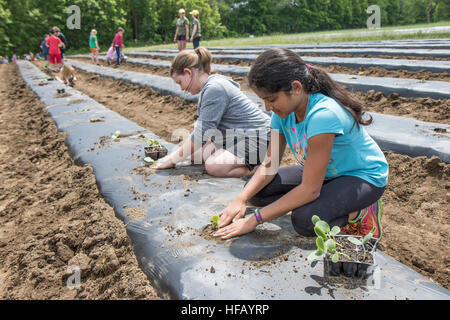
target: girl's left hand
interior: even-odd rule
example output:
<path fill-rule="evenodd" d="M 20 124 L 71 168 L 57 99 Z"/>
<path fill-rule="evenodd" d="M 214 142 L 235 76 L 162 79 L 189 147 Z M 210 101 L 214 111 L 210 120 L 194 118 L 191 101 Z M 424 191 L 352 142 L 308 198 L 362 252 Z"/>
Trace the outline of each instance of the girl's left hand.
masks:
<path fill-rule="evenodd" d="M 237 220 L 231 224 L 225 227 L 220 229 L 212 235 L 216 237 L 220 237 L 223 239 L 228 239 L 237 236 L 252 232 L 256 228 L 257 224 L 256 218 L 252 214 L 250 216 Z"/>

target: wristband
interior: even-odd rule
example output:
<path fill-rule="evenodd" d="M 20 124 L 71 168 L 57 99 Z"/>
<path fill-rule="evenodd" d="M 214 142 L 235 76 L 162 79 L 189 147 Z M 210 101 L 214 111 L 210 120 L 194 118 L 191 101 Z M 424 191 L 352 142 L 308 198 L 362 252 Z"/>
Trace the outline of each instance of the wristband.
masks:
<path fill-rule="evenodd" d="M 255 217 L 258 223 L 258 224 L 262 224 L 263 222 L 259 209 L 255 209 L 254 212 Z"/>

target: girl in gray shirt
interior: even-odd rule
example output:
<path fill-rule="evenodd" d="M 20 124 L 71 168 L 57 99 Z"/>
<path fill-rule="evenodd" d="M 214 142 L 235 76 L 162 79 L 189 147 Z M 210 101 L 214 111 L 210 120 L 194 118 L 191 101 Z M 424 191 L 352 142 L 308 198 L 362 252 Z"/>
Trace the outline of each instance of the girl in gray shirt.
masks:
<path fill-rule="evenodd" d="M 261 163 L 265 156 L 270 138 L 270 117 L 266 114 L 241 91 L 238 83 L 234 82 L 231 78 L 216 74 L 211 75 L 211 68 L 212 56 L 206 48 L 200 47 L 194 50 L 189 50 L 179 53 L 172 63 L 171 72 L 171 77 L 182 89 L 194 95 L 199 94 L 198 111 L 198 118 L 190 137 L 176 151 L 164 158 L 162 163 L 154 164 L 153 169 L 166 169 L 174 167 L 177 163 L 190 156 L 195 164 L 204 164 L 207 172 L 211 175 L 221 177 L 241 177 L 250 175 L 255 168 Z"/>

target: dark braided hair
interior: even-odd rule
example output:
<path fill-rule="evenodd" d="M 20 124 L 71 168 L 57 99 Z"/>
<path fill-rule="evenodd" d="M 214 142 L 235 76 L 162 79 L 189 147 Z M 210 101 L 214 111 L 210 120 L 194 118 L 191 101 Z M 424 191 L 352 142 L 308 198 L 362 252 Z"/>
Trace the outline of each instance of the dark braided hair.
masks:
<path fill-rule="evenodd" d="M 252 66 L 248 76 L 250 87 L 265 91 L 269 93 L 276 93 L 284 90 L 288 95 L 292 88 L 292 82 L 296 80 L 301 82 L 306 93 L 310 94 L 317 93 L 321 93 L 336 100 L 341 106 L 351 114 L 354 119 L 357 126 L 361 125 L 368 125 L 372 123 L 371 115 L 367 121 L 362 118 L 365 114 L 362 104 L 356 99 L 351 94 L 345 87 L 332 80 L 326 72 L 319 68 L 311 66 L 305 63 L 301 57 L 292 51 L 287 49 L 269 49 L 258 56 Z"/>

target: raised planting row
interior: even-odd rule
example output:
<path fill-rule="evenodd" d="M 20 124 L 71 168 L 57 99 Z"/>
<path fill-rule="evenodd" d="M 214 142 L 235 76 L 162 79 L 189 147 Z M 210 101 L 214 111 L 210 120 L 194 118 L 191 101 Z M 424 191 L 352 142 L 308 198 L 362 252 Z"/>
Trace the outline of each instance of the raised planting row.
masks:
<path fill-rule="evenodd" d="M 293 49 L 292 51 L 302 55 L 312 54 L 323 55 L 343 54 L 356 55 L 387 56 L 397 56 L 419 57 L 442 58 L 450 58 L 450 50 L 446 49 L 435 50 L 433 49 L 400 49 L 358 48 L 350 48 L 346 49 L 338 48 L 333 48 L 311 49 L 306 48 L 304 49 Z M 242 54 L 243 50 L 233 50 L 230 49 L 226 50 L 212 50 L 213 54 L 227 53 L 228 54 Z M 265 50 L 245 50 L 245 54 L 260 54 Z"/>
<path fill-rule="evenodd" d="M 359 281 L 338 277 L 336 285 L 324 282 L 322 263 L 309 263 L 306 258 L 314 249 L 314 239 L 300 237 L 295 234 L 288 216 L 260 227 L 253 233 L 233 240 L 215 241 L 203 232 L 213 214 L 224 208 L 245 183 L 239 179 L 218 179 L 204 175 L 202 167 L 180 167 L 173 170 L 154 172 L 146 167 L 143 161 L 143 146 L 141 135 L 158 139 L 150 132 L 109 110 L 76 90 L 48 80 L 48 76 L 28 62 L 20 61 L 18 65 L 26 82 L 40 98 L 61 131 L 67 132 L 67 144 L 72 154 L 80 164 L 92 165 L 101 192 L 125 224 L 141 266 L 164 296 L 179 299 L 387 299 L 449 299 L 449 292 L 381 252 L 374 252 L 375 267 L 372 278 Z M 67 88 L 65 96 L 58 96 L 56 92 L 63 87 Z M 175 146 L 159 139 L 169 150 L 173 150 Z M 92 123 L 92 117 L 103 120 Z"/>
<path fill-rule="evenodd" d="M 402 48 L 407 49 L 450 49 L 450 39 L 430 39 L 426 40 L 406 40 L 374 41 L 348 42 L 311 43 L 307 44 L 283 44 L 271 45 L 249 46 L 244 46 L 223 47 L 216 46 L 207 48 L 211 50 L 246 50 L 263 49 L 276 48 L 299 49 L 328 48 L 389 48 L 398 49 Z"/>
<path fill-rule="evenodd" d="M 398 153 L 413 156 L 437 156 L 447 163 L 450 162 L 450 146 L 449 142 L 450 136 L 447 132 L 447 126 L 441 124 L 418 121 L 410 118 L 405 118 L 374 113 L 370 113 L 374 119 L 373 124 L 367 127 L 368 132 L 377 142 L 383 150 L 389 150 Z M 196 102 L 199 97 L 186 94 L 175 83 L 171 78 L 152 75 L 144 73 L 107 68 L 74 60 L 68 61 L 76 68 L 88 72 L 128 82 L 134 84 L 149 86 L 156 91 L 164 95 L 170 95 L 184 98 Z M 262 106 L 263 102 L 254 94 L 247 92 L 248 97 Z"/>
<path fill-rule="evenodd" d="M 390 70 L 400 70 L 415 71 L 426 70 L 435 73 L 450 73 L 450 61 L 435 61 L 417 60 L 395 59 L 362 58 L 320 57 L 316 57 L 302 56 L 302 58 L 305 62 L 321 66 L 339 65 L 349 68 L 357 69 L 362 67 L 366 68 L 373 67 L 379 67 Z M 213 59 L 234 60 L 234 56 L 227 56 L 217 55 L 213 54 Z M 174 58 L 177 54 L 165 55 L 161 53 L 154 57 L 166 58 Z M 256 59 L 257 55 L 248 55 L 246 58 L 250 63 Z M 241 70 L 238 69 L 239 74 L 242 75 L 250 69 L 245 68 Z M 78 57 L 83 58 L 88 56 L 86 55 L 73 55 L 74 58 Z M 151 62 L 164 67 L 164 62 Z M 139 56 L 136 52 L 131 52 L 127 54 Z M 143 64 L 147 64 L 142 60 L 133 60 Z M 129 63 L 133 63 L 132 59 Z"/>
<path fill-rule="evenodd" d="M 450 98 L 450 83 L 441 81 L 429 81 L 413 79 L 390 78 L 378 77 L 368 77 L 356 75 L 339 74 L 329 73 L 330 77 L 335 81 L 347 86 L 350 90 L 366 92 L 372 90 L 381 92 L 385 95 L 389 95 L 393 93 L 397 93 L 404 97 L 428 97 L 434 99 L 445 99 Z M 219 65 L 215 64 L 213 68 L 222 73 L 246 76 L 250 69 L 250 67 L 229 65 Z M 134 52 L 130 54 L 140 57 L 148 57 L 155 56 L 168 58 L 176 55 L 166 54 L 158 54 Z M 148 61 L 147 65 L 161 66 L 165 63 Z M 222 55 L 215 55 L 213 59 L 223 59 Z M 239 56 L 234 56 L 233 59 L 239 59 Z M 85 55 L 73 57 L 87 57 Z M 130 60 L 130 62 L 137 62 L 137 61 Z"/>

